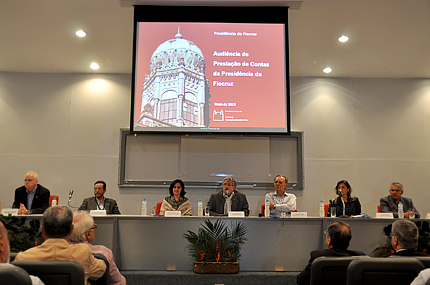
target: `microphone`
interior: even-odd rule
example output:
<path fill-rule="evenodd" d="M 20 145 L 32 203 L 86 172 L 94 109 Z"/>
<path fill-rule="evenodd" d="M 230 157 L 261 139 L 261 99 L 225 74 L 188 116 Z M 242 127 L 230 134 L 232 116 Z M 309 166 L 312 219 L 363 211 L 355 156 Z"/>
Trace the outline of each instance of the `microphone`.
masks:
<path fill-rule="evenodd" d="M 74 192 L 74 190 L 70 190 L 69 193 L 68 203 L 69 202 L 70 202 L 72 198 L 72 196 Z"/>
<path fill-rule="evenodd" d="M 79 207 L 72 206 L 70 203 L 71 200 L 74 192 L 74 190 L 69 190 L 68 205 L 70 208 L 77 208 Z"/>

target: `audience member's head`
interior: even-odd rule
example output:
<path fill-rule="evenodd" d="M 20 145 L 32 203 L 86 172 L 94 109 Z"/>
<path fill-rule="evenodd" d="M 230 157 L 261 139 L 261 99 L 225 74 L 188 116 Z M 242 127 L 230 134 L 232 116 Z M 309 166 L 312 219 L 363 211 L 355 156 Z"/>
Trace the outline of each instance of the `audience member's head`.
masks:
<path fill-rule="evenodd" d="M 182 180 L 178 179 L 174 179 L 176 180 L 172 181 L 169 187 L 169 194 L 172 196 L 174 196 L 174 192 L 173 190 L 175 186 L 178 186 L 175 184 L 179 184 L 179 185 L 181 189 L 180 196 L 183 197 L 184 197 L 186 193 L 185 190 L 185 186 Z"/>
<path fill-rule="evenodd" d="M 224 194 L 232 195 L 230 194 L 235 190 L 237 185 L 235 179 L 232 177 L 228 177 L 230 176 L 223 178 L 223 185 L 222 183 L 223 189 Z"/>
<path fill-rule="evenodd" d="M 392 182 L 390 186 L 389 192 L 392 198 L 397 202 L 399 202 L 404 191 L 403 185 L 401 183 L 397 182 Z"/>
<path fill-rule="evenodd" d="M 330 225 L 327 230 L 326 241 L 327 246 L 330 248 L 345 250 L 349 247 L 350 241 L 352 237 L 351 230 L 349 224 L 339 220 Z"/>
<path fill-rule="evenodd" d="M 41 225 L 43 235 L 45 239 L 54 238 L 63 238 L 67 239 L 71 232 L 73 228 L 73 213 L 68 207 L 64 206 L 54 206 L 49 208 L 44 212 L 42 220 L 42 227 Z"/>
<path fill-rule="evenodd" d="M 74 227 L 72 233 L 69 238 L 69 242 L 82 242 L 87 241 L 91 243 L 95 237 L 95 230 L 96 226 L 93 217 L 86 211 L 76 211 L 73 216 L 73 223 Z"/>
<path fill-rule="evenodd" d="M 0 263 L 9 263 L 10 251 L 10 245 L 7 231 L 2 222 L 0 220 Z"/>
<path fill-rule="evenodd" d="M 393 247 L 396 251 L 400 249 L 411 249 L 415 250 L 417 248 L 419 232 L 417 226 L 411 221 L 405 219 L 401 219 L 396 221 L 392 224 L 391 243 Z"/>
<path fill-rule="evenodd" d="M 288 185 L 288 179 L 286 176 L 282 175 L 277 175 L 274 179 L 274 187 L 276 191 L 277 195 L 282 197 Z"/>

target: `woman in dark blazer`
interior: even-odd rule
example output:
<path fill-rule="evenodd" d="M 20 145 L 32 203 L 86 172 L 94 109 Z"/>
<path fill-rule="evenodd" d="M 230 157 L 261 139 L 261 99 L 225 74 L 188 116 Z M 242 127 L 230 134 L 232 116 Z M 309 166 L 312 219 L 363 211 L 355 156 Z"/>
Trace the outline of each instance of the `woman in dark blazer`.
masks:
<path fill-rule="evenodd" d="M 337 217 L 341 216 L 345 216 L 360 215 L 361 213 L 361 205 L 358 198 L 359 197 L 351 196 L 351 192 L 352 190 L 349 182 L 345 180 L 342 180 L 336 183 L 335 191 L 338 197 L 330 201 L 329 209 L 327 215 L 327 216 L 331 217 L 331 208 L 335 208 Z"/>

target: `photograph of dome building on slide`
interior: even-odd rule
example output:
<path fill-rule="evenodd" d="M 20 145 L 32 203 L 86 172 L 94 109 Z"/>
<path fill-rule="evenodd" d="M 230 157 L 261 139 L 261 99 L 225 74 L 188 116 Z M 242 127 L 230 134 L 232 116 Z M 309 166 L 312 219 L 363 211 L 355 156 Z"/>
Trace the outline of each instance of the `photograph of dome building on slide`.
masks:
<path fill-rule="evenodd" d="M 153 53 L 150 62 L 149 70 L 150 74 L 145 76 L 142 86 L 142 101 L 139 120 L 135 123 L 135 127 L 208 127 L 210 118 L 209 113 L 209 85 L 205 75 L 206 64 L 202 51 L 198 46 L 189 40 L 184 39 L 180 33 L 178 27 L 178 31 L 173 39 L 169 39 L 158 46 Z"/>

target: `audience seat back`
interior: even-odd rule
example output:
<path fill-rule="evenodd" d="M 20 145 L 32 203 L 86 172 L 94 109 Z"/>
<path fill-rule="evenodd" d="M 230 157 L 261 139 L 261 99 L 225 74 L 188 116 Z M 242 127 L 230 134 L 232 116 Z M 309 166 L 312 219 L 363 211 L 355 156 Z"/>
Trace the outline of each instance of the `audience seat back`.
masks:
<path fill-rule="evenodd" d="M 84 269 L 81 264 L 76 261 L 66 260 L 15 260 L 12 264 L 22 268 L 29 274 L 39 277 L 45 285 L 81 285 L 85 284 L 85 276 Z"/>
<path fill-rule="evenodd" d="M 347 285 L 362 285 L 399 284 L 410 284 L 424 267 L 422 263 L 413 257 L 405 257 L 403 258 L 361 258 L 353 260 L 348 267 L 347 274 Z"/>

